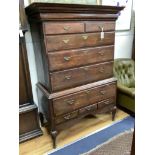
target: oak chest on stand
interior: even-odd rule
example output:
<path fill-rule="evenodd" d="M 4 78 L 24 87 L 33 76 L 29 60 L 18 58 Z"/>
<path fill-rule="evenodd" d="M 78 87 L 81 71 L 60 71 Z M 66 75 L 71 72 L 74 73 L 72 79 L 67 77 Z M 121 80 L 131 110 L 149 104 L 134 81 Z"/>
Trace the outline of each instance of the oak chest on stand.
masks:
<path fill-rule="evenodd" d="M 61 129 L 75 123 L 80 119 L 89 114 L 93 114 L 107 112 L 112 112 L 112 119 L 114 119 L 116 108 L 116 80 L 113 76 L 114 45 L 115 35 L 115 22 L 118 17 L 118 12 L 124 8 L 122 7 L 106 6 L 89 5 L 67 4 L 37 3 L 33 3 L 25 9 L 30 23 L 34 47 L 36 58 L 37 70 L 39 82 L 37 85 L 40 91 L 38 91 L 38 96 L 45 116 L 48 122 L 48 128 L 53 140 L 53 146 L 56 147 L 56 136 Z"/>

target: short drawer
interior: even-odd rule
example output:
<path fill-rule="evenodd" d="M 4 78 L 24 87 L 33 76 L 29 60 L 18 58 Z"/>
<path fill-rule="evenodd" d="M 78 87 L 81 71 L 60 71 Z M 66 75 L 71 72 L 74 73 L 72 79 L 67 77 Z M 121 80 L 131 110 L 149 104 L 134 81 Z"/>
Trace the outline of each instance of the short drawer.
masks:
<path fill-rule="evenodd" d="M 88 113 L 97 109 L 97 104 L 92 104 L 94 105 L 87 106 L 79 110 L 79 114 L 83 114 Z"/>
<path fill-rule="evenodd" d="M 78 115 L 78 111 L 73 111 L 75 112 L 72 112 L 68 114 L 61 116 L 55 118 L 55 123 L 58 124 L 64 122 L 65 122 L 72 119 L 77 117 Z"/>
<path fill-rule="evenodd" d="M 115 97 L 111 97 L 111 98 L 106 99 L 98 103 L 98 107 L 99 109 L 110 105 L 113 104 L 115 104 Z"/>
<path fill-rule="evenodd" d="M 82 107 L 91 105 L 106 99 L 107 98 L 109 98 L 113 96 L 116 96 L 116 83 L 111 83 L 107 85 L 100 85 L 100 86 L 89 89 L 86 89 L 82 91 L 76 93 L 53 99 L 53 101 L 54 115 L 57 116 L 68 113 L 74 111 L 78 109 L 81 109 Z"/>
<path fill-rule="evenodd" d="M 51 73 L 51 82 L 52 90 L 54 91 L 58 91 L 74 87 L 86 84 L 100 80 L 112 77 L 113 75 L 113 61 L 109 62 L 103 63 L 93 65 L 76 68 L 63 71 L 55 72 Z"/>
<path fill-rule="evenodd" d="M 84 32 L 84 23 L 68 22 L 64 23 L 66 22 L 60 23 L 62 22 L 55 23 L 57 22 L 52 23 L 54 22 L 45 22 L 44 25 L 44 33 L 47 34 L 63 34 L 76 33 L 80 33 Z"/>
<path fill-rule="evenodd" d="M 104 33 L 106 31 L 115 31 L 115 22 L 113 21 L 96 21 L 98 22 L 94 21 L 90 21 L 92 22 L 86 22 L 85 24 L 86 32 L 101 32 L 103 28 Z"/>
<path fill-rule="evenodd" d="M 115 33 L 113 32 L 105 32 L 104 37 L 102 40 L 101 37 L 100 33 L 90 33 L 82 34 L 66 35 L 48 36 L 44 37 L 46 38 L 46 47 L 47 51 L 55 51 L 59 50 L 72 49 L 86 47 L 100 46 L 105 45 L 114 45 L 114 39 Z"/>
<path fill-rule="evenodd" d="M 52 52 L 48 53 L 49 65 L 49 67 L 50 71 L 54 71 L 58 70 L 69 69 L 74 67 L 78 67 L 86 65 L 90 65 L 91 64 L 103 62 L 111 60 L 113 60 L 114 56 L 114 47 L 113 45 L 111 46 L 105 46 L 90 48 L 81 49 L 69 50 L 65 50 L 57 52 Z"/>

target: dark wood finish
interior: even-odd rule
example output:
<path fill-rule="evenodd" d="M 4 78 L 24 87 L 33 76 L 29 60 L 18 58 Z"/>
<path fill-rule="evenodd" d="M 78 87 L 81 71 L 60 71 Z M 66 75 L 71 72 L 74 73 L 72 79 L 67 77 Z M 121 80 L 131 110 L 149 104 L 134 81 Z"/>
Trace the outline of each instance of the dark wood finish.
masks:
<path fill-rule="evenodd" d="M 108 22 L 110 21 L 103 21 L 105 22 L 101 21 L 90 21 L 92 22 L 87 22 L 85 23 L 86 31 L 87 32 L 101 32 L 102 31 L 102 27 L 104 32 L 107 31 L 114 31 L 115 29 L 115 22 L 113 21 Z"/>
<path fill-rule="evenodd" d="M 38 109 L 36 105 L 34 104 L 30 104 L 32 105 L 28 105 L 20 108 L 19 115 L 19 134 L 20 134 L 19 138 L 19 142 L 23 142 L 25 141 L 36 137 L 42 135 L 42 131 L 41 130 L 38 121 L 39 123 L 38 116 Z"/>
<path fill-rule="evenodd" d="M 113 62 L 105 62 L 107 63 L 103 63 L 87 66 L 81 67 L 73 69 L 63 71 L 55 72 L 51 74 L 51 86 L 53 91 L 57 91 L 74 87 L 85 84 L 93 82 L 104 79 L 109 78 L 113 75 Z"/>
<path fill-rule="evenodd" d="M 89 105 L 103 100 L 103 99 L 111 97 L 111 93 L 114 97 L 116 95 L 115 93 L 116 85 L 114 84 L 110 84 L 108 85 L 102 85 L 98 87 L 93 88 L 84 90 L 77 93 L 76 93 L 69 95 L 64 96 L 66 97 L 57 98 L 53 100 L 53 106 L 55 115 L 61 115 L 61 114 L 69 112 L 77 109 L 81 107 Z"/>
<path fill-rule="evenodd" d="M 30 77 L 28 64 L 26 47 L 25 43 L 25 39 L 24 37 L 20 37 L 19 40 L 19 142 L 23 142 L 32 138 L 42 135 L 42 132 L 39 125 L 38 114 L 38 109 L 34 103 L 32 94 Z M 19 28 L 22 32 L 24 36 L 25 33 L 28 29 L 28 25 L 27 18 L 25 14 L 24 4 L 24 0 L 19 0 L 19 17 L 20 23 Z"/>
<path fill-rule="evenodd" d="M 21 38 L 20 36 L 19 43 L 19 136 L 19 142 L 23 142 L 32 138 L 42 135 L 42 132 L 39 125 L 38 114 L 38 109 L 36 105 L 34 104 L 33 100 L 31 84 L 29 70 L 28 64 L 26 47 L 25 42 L 25 38 L 23 37 Z"/>
<path fill-rule="evenodd" d="M 33 102 L 31 86 L 30 77 L 29 68 L 28 66 L 27 55 L 25 41 L 24 37 L 19 39 L 19 102 L 20 106 L 27 104 L 32 104 Z"/>
<path fill-rule="evenodd" d="M 88 112 L 93 111 L 97 109 L 97 104 L 92 104 L 94 105 L 90 105 L 80 109 L 79 112 L 79 114 L 84 114 L 82 113 L 86 114 L 84 113 L 90 113 Z"/>
<path fill-rule="evenodd" d="M 111 46 L 104 46 L 89 48 L 79 49 L 69 50 L 65 50 L 57 52 L 52 52 L 48 53 L 49 66 L 49 70 L 52 71 L 54 71 L 68 69 L 76 67 L 78 67 L 93 64 L 108 61 L 113 60 L 114 54 L 114 47 L 113 45 Z"/>
<path fill-rule="evenodd" d="M 47 22 L 45 23 L 44 24 L 44 30 L 45 34 L 63 34 L 76 33 L 80 33 L 84 32 L 84 23 L 79 22 L 75 23 L 75 22 L 73 23 L 69 22 L 63 23 L 65 22 L 57 22 L 55 23 L 51 22 Z"/>
<path fill-rule="evenodd" d="M 39 125 L 38 114 L 38 109 L 36 105 L 34 104 L 33 100 L 31 84 L 29 70 L 28 64 L 26 47 L 25 42 L 25 38 L 23 37 L 21 38 L 20 36 L 19 41 L 19 142 L 23 142 L 32 138 L 42 135 L 42 132 Z"/>
<path fill-rule="evenodd" d="M 65 122 L 77 117 L 78 115 L 78 110 L 77 110 L 75 111 L 74 111 L 64 116 L 60 116 L 55 118 L 55 123 L 57 124 L 61 124 L 59 123 Z"/>
<path fill-rule="evenodd" d="M 87 47 L 99 46 L 106 45 L 114 45 L 114 32 L 105 32 L 104 37 L 104 39 L 100 39 L 100 33 L 92 33 L 78 34 L 74 35 L 52 36 L 47 36 L 45 37 L 46 43 L 46 47 L 47 51 L 54 51 L 66 49 L 73 49 Z"/>
<path fill-rule="evenodd" d="M 113 69 L 114 50 L 115 28 L 115 22 L 118 17 L 118 12 L 125 7 L 104 6 L 88 5 L 40 3 L 34 3 L 25 9 L 28 16 L 30 23 L 36 58 L 37 69 L 39 82 L 37 85 L 40 90 L 38 92 L 39 99 L 47 121 L 48 121 L 48 129 L 53 141 L 53 147 L 56 147 L 56 137 L 63 128 L 68 127 L 87 115 L 92 114 L 108 112 L 112 112 L 112 120 L 114 120 L 116 109 L 116 80 L 113 76 L 112 67 Z M 102 26 L 104 33 L 104 38 L 101 38 Z"/>
<path fill-rule="evenodd" d="M 36 21 L 40 21 L 48 20 L 52 21 L 53 20 L 59 20 L 57 21 L 64 20 L 105 20 L 111 20 L 115 21 L 118 17 L 118 12 L 125 8 L 124 7 L 110 6 L 94 5 L 90 5 L 72 4 L 68 4 L 46 3 L 33 3 L 25 9 L 28 16 L 32 19 Z M 58 14 L 59 12 L 59 16 Z"/>

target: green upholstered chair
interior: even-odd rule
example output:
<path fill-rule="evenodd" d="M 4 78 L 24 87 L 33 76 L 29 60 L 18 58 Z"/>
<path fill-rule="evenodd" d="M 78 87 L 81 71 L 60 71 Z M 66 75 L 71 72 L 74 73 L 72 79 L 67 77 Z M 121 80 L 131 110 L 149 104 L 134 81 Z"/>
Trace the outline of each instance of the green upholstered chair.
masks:
<path fill-rule="evenodd" d="M 118 59 L 115 59 L 114 62 L 114 67 L 113 69 L 114 75 L 117 79 L 117 105 L 122 107 L 132 112 L 133 114 L 135 111 L 135 62 L 131 59 L 122 58 Z"/>

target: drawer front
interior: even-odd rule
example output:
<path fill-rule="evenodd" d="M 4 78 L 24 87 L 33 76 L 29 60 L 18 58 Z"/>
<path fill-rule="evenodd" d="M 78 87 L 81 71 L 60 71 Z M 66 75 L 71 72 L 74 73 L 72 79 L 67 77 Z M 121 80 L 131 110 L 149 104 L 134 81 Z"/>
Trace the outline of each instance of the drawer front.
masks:
<path fill-rule="evenodd" d="M 49 65 L 50 72 L 51 71 L 53 71 L 67 69 L 75 67 L 78 67 L 95 63 L 98 63 L 106 61 L 113 60 L 114 56 L 114 46 L 112 45 L 113 46 L 109 46 L 97 47 L 84 49 L 72 50 L 66 50 L 59 52 L 52 52 L 48 53 Z"/>
<path fill-rule="evenodd" d="M 116 83 L 112 83 L 108 85 L 102 85 L 98 87 L 96 87 L 89 89 L 84 90 L 74 94 L 64 96 L 64 97 L 57 98 L 53 99 L 53 103 L 54 111 L 55 116 L 61 115 L 78 109 L 82 107 L 90 105 L 96 103 L 105 99 L 116 95 Z"/>
<path fill-rule="evenodd" d="M 74 23 L 70 22 L 66 23 L 62 22 L 64 23 L 59 23 L 45 22 L 44 25 L 44 33 L 47 34 L 61 34 L 76 33 L 80 33 L 84 32 L 84 23 Z"/>
<path fill-rule="evenodd" d="M 82 67 L 77 68 L 68 70 L 51 73 L 51 83 L 52 89 L 53 91 L 57 91 L 65 89 L 71 88 L 85 84 L 86 84 L 100 80 L 112 77 L 113 75 L 113 61 L 110 62 L 102 63 L 88 66 Z"/>
<path fill-rule="evenodd" d="M 96 33 L 78 34 L 71 35 L 53 36 L 46 36 L 46 47 L 47 51 L 63 50 L 66 49 L 72 49 L 86 47 L 100 46 L 105 45 L 114 45 L 114 39 L 115 33 L 113 32 L 105 32 L 104 37 L 105 38 L 101 39 L 100 33 Z"/>
<path fill-rule="evenodd" d="M 101 108 L 106 107 L 112 104 L 114 105 L 115 103 L 115 97 L 111 97 L 111 98 L 106 99 L 98 103 L 98 108 Z"/>
<path fill-rule="evenodd" d="M 84 114 L 88 113 L 97 109 L 97 104 L 92 104 L 94 105 L 90 105 L 83 108 L 79 110 L 79 114 Z"/>
<path fill-rule="evenodd" d="M 103 28 L 104 33 L 106 31 L 115 31 L 115 22 L 111 21 L 112 22 L 106 21 L 100 21 L 98 22 L 94 21 L 90 21 L 92 22 L 88 22 L 84 23 L 87 25 L 85 25 L 86 29 L 86 32 L 101 32 Z"/>
<path fill-rule="evenodd" d="M 65 122 L 72 119 L 77 117 L 78 115 L 78 111 L 73 111 L 75 112 L 72 112 L 63 116 L 56 117 L 55 119 L 55 123 L 58 124 L 64 122 Z"/>

